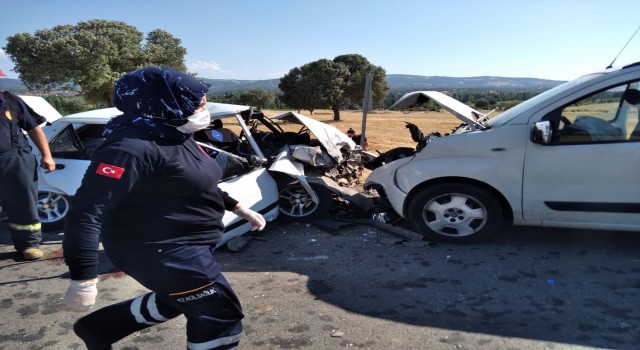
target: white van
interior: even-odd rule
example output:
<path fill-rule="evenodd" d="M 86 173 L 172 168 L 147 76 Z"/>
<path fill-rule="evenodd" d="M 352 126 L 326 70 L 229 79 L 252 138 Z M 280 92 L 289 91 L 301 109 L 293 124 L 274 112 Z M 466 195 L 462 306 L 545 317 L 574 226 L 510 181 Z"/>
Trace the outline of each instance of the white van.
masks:
<path fill-rule="evenodd" d="M 421 91 L 405 95 L 391 108 L 410 109 L 430 99 L 463 120 L 464 124 L 448 136 L 428 135 L 420 140 L 414 154 L 387 163 L 373 170 L 365 182 L 365 189 L 375 189 L 389 208 L 408 220 L 428 239 L 459 243 L 475 241 L 494 235 L 506 221 L 518 225 L 634 231 L 640 231 L 640 125 L 638 116 L 640 103 L 640 62 L 626 66 L 586 75 L 549 90 L 491 118 L 439 92 Z"/>

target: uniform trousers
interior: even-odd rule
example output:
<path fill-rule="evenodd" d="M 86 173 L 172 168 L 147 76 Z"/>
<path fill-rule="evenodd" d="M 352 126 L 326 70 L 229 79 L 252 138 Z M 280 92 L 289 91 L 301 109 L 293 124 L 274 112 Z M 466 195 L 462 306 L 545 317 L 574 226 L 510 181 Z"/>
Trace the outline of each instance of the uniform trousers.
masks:
<path fill-rule="evenodd" d="M 5 152 L 0 154 L 0 200 L 3 211 L 7 214 L 12 240 L 16 250 L 21 251 L 31 247 L 38 248 L 42 240 L 41 227 L 37 210 L 37 159 L 30 151 L 18 149 Z"/>
<path fill-rule="evenodd" d="M 90 350 L 97 349 L 110 349 L 110 345 L 132 333 L 182 315 L 186 318 L 187 349 L 196 350 L 218 349 L 223 350 L 236 348 L 239 342 L 241 332 L 243 315 L 239 300 L 220 271 L 210 246 L 169 244 L 137 244 L 129 242 L 113 241 L 103 237 L 102 241 L 106 254 L 115 265 L 152 292 L 133 299 L 100 309 L 80 319 L 73 328 L 85 342 Z M 114 327 L 104 327 L 108 324 Z"/>

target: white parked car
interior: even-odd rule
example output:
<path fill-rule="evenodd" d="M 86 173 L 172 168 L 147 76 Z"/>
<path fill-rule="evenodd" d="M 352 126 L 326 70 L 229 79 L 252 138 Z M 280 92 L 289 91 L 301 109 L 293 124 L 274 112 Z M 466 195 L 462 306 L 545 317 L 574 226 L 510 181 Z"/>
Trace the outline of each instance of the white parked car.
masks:
<path fill-rule="evenodd" d="M 407 219 L 427 238 L 451 242 L 471 242 L 491 236 L 507 222 L 517 225 L 636 231 L 640 231 L 640 123 L 638 118 L 640 102 L 640 62 L 627 66 L 582 76 L 536 96 L 494 117 L 489 117 L 439 92 L 423 91 L 406 94 L 392 108 L 409 109 L 429 100 L 434 101 L 463 121 L 463 125 L 445 136 L 433 133 L 418 139 L 418 147 L 411 152 L 400 152 L 401 157 L 380 162 L 365 181 L 365 188 L 375 189 L 393 212 Z M 419 131 L 413 130 L 412 135 L 420 135 Z"/>

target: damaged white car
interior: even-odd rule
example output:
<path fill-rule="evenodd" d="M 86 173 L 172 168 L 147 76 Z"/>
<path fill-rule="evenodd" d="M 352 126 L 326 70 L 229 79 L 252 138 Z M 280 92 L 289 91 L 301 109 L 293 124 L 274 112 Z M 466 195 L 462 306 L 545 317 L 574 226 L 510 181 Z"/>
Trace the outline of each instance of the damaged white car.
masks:
<path fill-rule="evenodd" d="M 418 91 L 406 95 L 390 108 L 408 110 L 430 99 L 460 119 L 465 123 L 450 134 L 431 133 L 424 136 L 415 126 L 408 125 L 418 146 L 414 149 L 395 149 L 381 156 L 370 166 L 375 169 L 366 180 L 364 187 L 376 191 L 388 206 L 389 211 L 407 219 L 428 239 L 452 242 L 470 242 L 486 238 L 498 232 L 505 222 L 520 225 L 634 231 L 640 231 L 640 186 L 637 178 L 640 173 L 640 123 L 638 119 L 640 102 L 640 62 L 623 67 L 582 76 L 536 96 L 494 117 L 489 117 L 439 92 Z"/>
<path fill-rule="evenodd" d="M 220 187 L 238 200 L 251 206 L 253 210 L 261 212 L 269 222 L 279 216 L 284 219 L 306 221 L 322 217 L 328 213 L 336 195 L 370 199 L 343 185 L 355 182 L 353 177 L 361 168 L 354 164 L 353 157 L 360 157 L 354 143 L 345 135 L 335 128 L 301 115 L 294 114 L 293 118 L 302 123 L 299 132 L 285 132 L 261 113 L 248 106 L 217 103 L 206 103 L 212 119 L 210 127 L 195 134 L 196 141 L 219 163 L 224 172 Z M 38 212 L 45 228 L 61 227 L 68 211 L 71 198 L 75 193 L 88 166 L 91 154 L 104 140 L 102 134 L 105 124 L 112 118 L 122 113 L 115 108 L 107 108 L 73 114 L 62 118 L 42 128 L 50 141 L 50 148 L 59 169 L 47 174 L 40 168 L 38 188 L 39 195 Z M 248 231 L 248 225 L 228 211 L 223 219 L 226 229 L 222 244 L 234 237 Z M 261 130 L 266 126 L 274 129 Z"/>
<path fill-rule="evenodd" d="M 274 173 L 280 189 L 280 214 L 283 219 L 306 221 L 322 217 L 327 214 L 332 205 L 337 202 L 332 199 L 343 199 L 342 203 L 347 203 L 351 212 L 366 213 L 374 206 L 375 197 L 361 191 L 364 165 L 376 158 L 373 154 L 362 150 L 343 132 L 332 126 L 297 113 L 291 112 L 281 113 L 268 118 L 258 111 L 249 118 L 251 125 L 251 133 L 268 160 L 269 168 Z M 287 127 L 296 131 L 285 131 L 278 122 L 286 122 Z M 295 175 L 295 182 L 289 177 L 283 177 L 279 174 Z"/>

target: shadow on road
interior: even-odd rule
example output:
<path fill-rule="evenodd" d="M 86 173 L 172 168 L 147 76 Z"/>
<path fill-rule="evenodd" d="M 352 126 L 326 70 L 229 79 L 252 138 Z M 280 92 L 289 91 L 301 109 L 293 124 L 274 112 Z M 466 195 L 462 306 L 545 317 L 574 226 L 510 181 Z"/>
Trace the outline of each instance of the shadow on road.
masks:
<path fill-rule="evenodd" d="M 217 253 L 225 271 L 288 271 L 309 277 L 307 288 L 318 299 L 354 313 L 413 325 L 604 348 L 637 349 L 640 345 L 638 294 L 640 290 L 640 235 L 636 233 L 527 228 L 515 228 L 489 242 L 471 245 L 434 244 L 403 240 L 387 234 L 357 226 L 331 233 L 302 225 L 296 232 L 273 231 L 253 241 L 239 254 L 222 250 Z"/>

